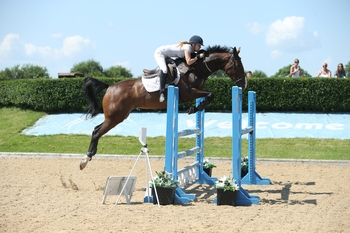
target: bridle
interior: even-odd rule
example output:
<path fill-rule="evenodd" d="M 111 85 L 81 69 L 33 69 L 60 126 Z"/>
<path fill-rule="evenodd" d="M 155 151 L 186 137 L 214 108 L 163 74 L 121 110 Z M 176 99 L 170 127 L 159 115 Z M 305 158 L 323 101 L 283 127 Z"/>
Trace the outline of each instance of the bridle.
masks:
<path fill-rule="evenodd" d="M 231 54 L 231 60 L 230 58 L 232 65 L 233 69 L 233 73 L 236 73 L 237 69 L 236 65 L 234 61 L 236 60 L 240 60 L 242 58 L 238 57 L 240 56 L 234 57 L 234 54 Z M 236 84 L 237 84 L 242 81 L 245 77 L 244 75 L 244 77 L 234 81 Z"/>
<path fill-rule="evenodd" d="M 233 69 L 233 73 L 236 73 L 237 69 L 236 65 L 234 61 L 236 60 L 240 60 L 240 59 L 239 55 L 238 57 L 234 57 L 234 55 L 235 54 L 231 53 L 230 61 L 231 61 Z M 214 72 L 210 69 L 208 64 L 207 63 L 206 59 L 204 59 L 203 62 L 207 70 L 208 71 L 210 72 L 209 76 Z M 245 77 L 239 79 L 234 81 L 237 84 L 241 82 Z M 205 77 L 208 77 L 202 73 L 204 72 L 198 69 L 195 69 Z"/>

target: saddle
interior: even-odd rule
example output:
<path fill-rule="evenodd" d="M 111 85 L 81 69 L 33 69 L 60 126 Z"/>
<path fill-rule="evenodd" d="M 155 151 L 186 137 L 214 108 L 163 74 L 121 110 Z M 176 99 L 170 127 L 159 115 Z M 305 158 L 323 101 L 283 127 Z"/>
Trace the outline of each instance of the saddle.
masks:
<path fill-rule="evenodd" d="M 176 78 L 178 74 L 177 73 L 176 65 L 174 60 L 170 58 L 166 58 L 166 62 L 168 70 L 166 81 L 166 84 L 172 84 Z M 160 75 L 160 71 L 161 71 L 159 67 L 156 68 L 151 70 L 145 69 L 143 69 L 143 78 L 149 79 L 154 78 Z"/>

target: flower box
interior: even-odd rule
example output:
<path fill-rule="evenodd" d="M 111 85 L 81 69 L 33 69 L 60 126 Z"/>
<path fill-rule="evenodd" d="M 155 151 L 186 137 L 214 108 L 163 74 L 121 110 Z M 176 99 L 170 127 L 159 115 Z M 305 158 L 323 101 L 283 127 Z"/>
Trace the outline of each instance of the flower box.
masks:
<path fill-rule="evenodd" d="M 203 168 L 204 172 L 206 172 L 210 178 L 212 175 L 212 168 Z"/>
<path fill-rule="evenodd" d="M 237 193 L 236 189 L 235 191 L 221 189 L 217 189 L 217 205 L 227 205 L 236 206 L 236 201 Z"/>
<path fill-rule="evenodd" d="M 165 205 L 174 204 L 176 188 L 168 188 L 156 187 L 157 192 L 160 206 L 161 205 Z M 157 199 L 156 193 L 154 188 L 152 188 L 153 204 L 158 204 Z"/>
<path fill-rule="evenodd" d="M 236 206 L 237 189 L 239 191 L 239 187 L 234 178 L 229 176 L 223 176 L 223 177 L 217 180 L 215 184 L 215 188 L 217 189 L 217 205 L 229 205 Z"/>

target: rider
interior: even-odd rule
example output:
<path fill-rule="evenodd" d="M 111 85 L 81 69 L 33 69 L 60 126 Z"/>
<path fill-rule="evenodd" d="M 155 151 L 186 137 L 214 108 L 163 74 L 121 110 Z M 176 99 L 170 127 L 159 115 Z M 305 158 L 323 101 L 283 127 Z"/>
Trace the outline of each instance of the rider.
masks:
<path fill-rule="evenodd" d="M 159 101 L 163 103 L 165 99 L 164 92 L 167 73 L 166 57 L 176 57 L 181 58 L 185 57 L 186 62 L 188 66 L 192 65 L 194 63 L 199 59 L 205 57 L 204 53 L 199 54 L 195 57 L 191 59 L 191 53 L 195 51 L 199 51 L 203 44 L 203 40 L 199 35 L 195 35 L 190 38 L 189 42 L 183 41 L 177 44 L 169 45 L 164 45 L 157 48 L 154 54 L 155 59 L 160 69 L 160 96 Z"/>

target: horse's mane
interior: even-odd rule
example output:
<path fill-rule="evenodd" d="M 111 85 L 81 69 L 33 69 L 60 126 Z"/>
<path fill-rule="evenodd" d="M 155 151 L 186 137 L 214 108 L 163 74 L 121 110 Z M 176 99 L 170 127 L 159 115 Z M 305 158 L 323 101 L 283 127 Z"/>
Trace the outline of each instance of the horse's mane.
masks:
<path fill-rule="evenodd" d="M 223 46 L 217 45 L 213 45 L 215 46 L 208 46 L 207 49 L 203 50 L 205 49 L 200 50 L 196 53 L 192 53 L 191 55 L 192 57 L 196 56 L 196 54 L 203 52 L 205 52 L 206 56 L 208 56 L 213 53 L 232 53 L 232 47 Z M 176 65 L 180 64 L 181 62 L 185 62 L 185 59 L 183 58 L 176 58 L 175 61 Z"/>
<path fill-rule="evenodd" d="M 232 49 L 231 47 L 216 45 L 212 46 L 208 46 L 206 50 L 205 50 L 207 55 L 214 53 L 232 53 L 231 49 Z"/>

